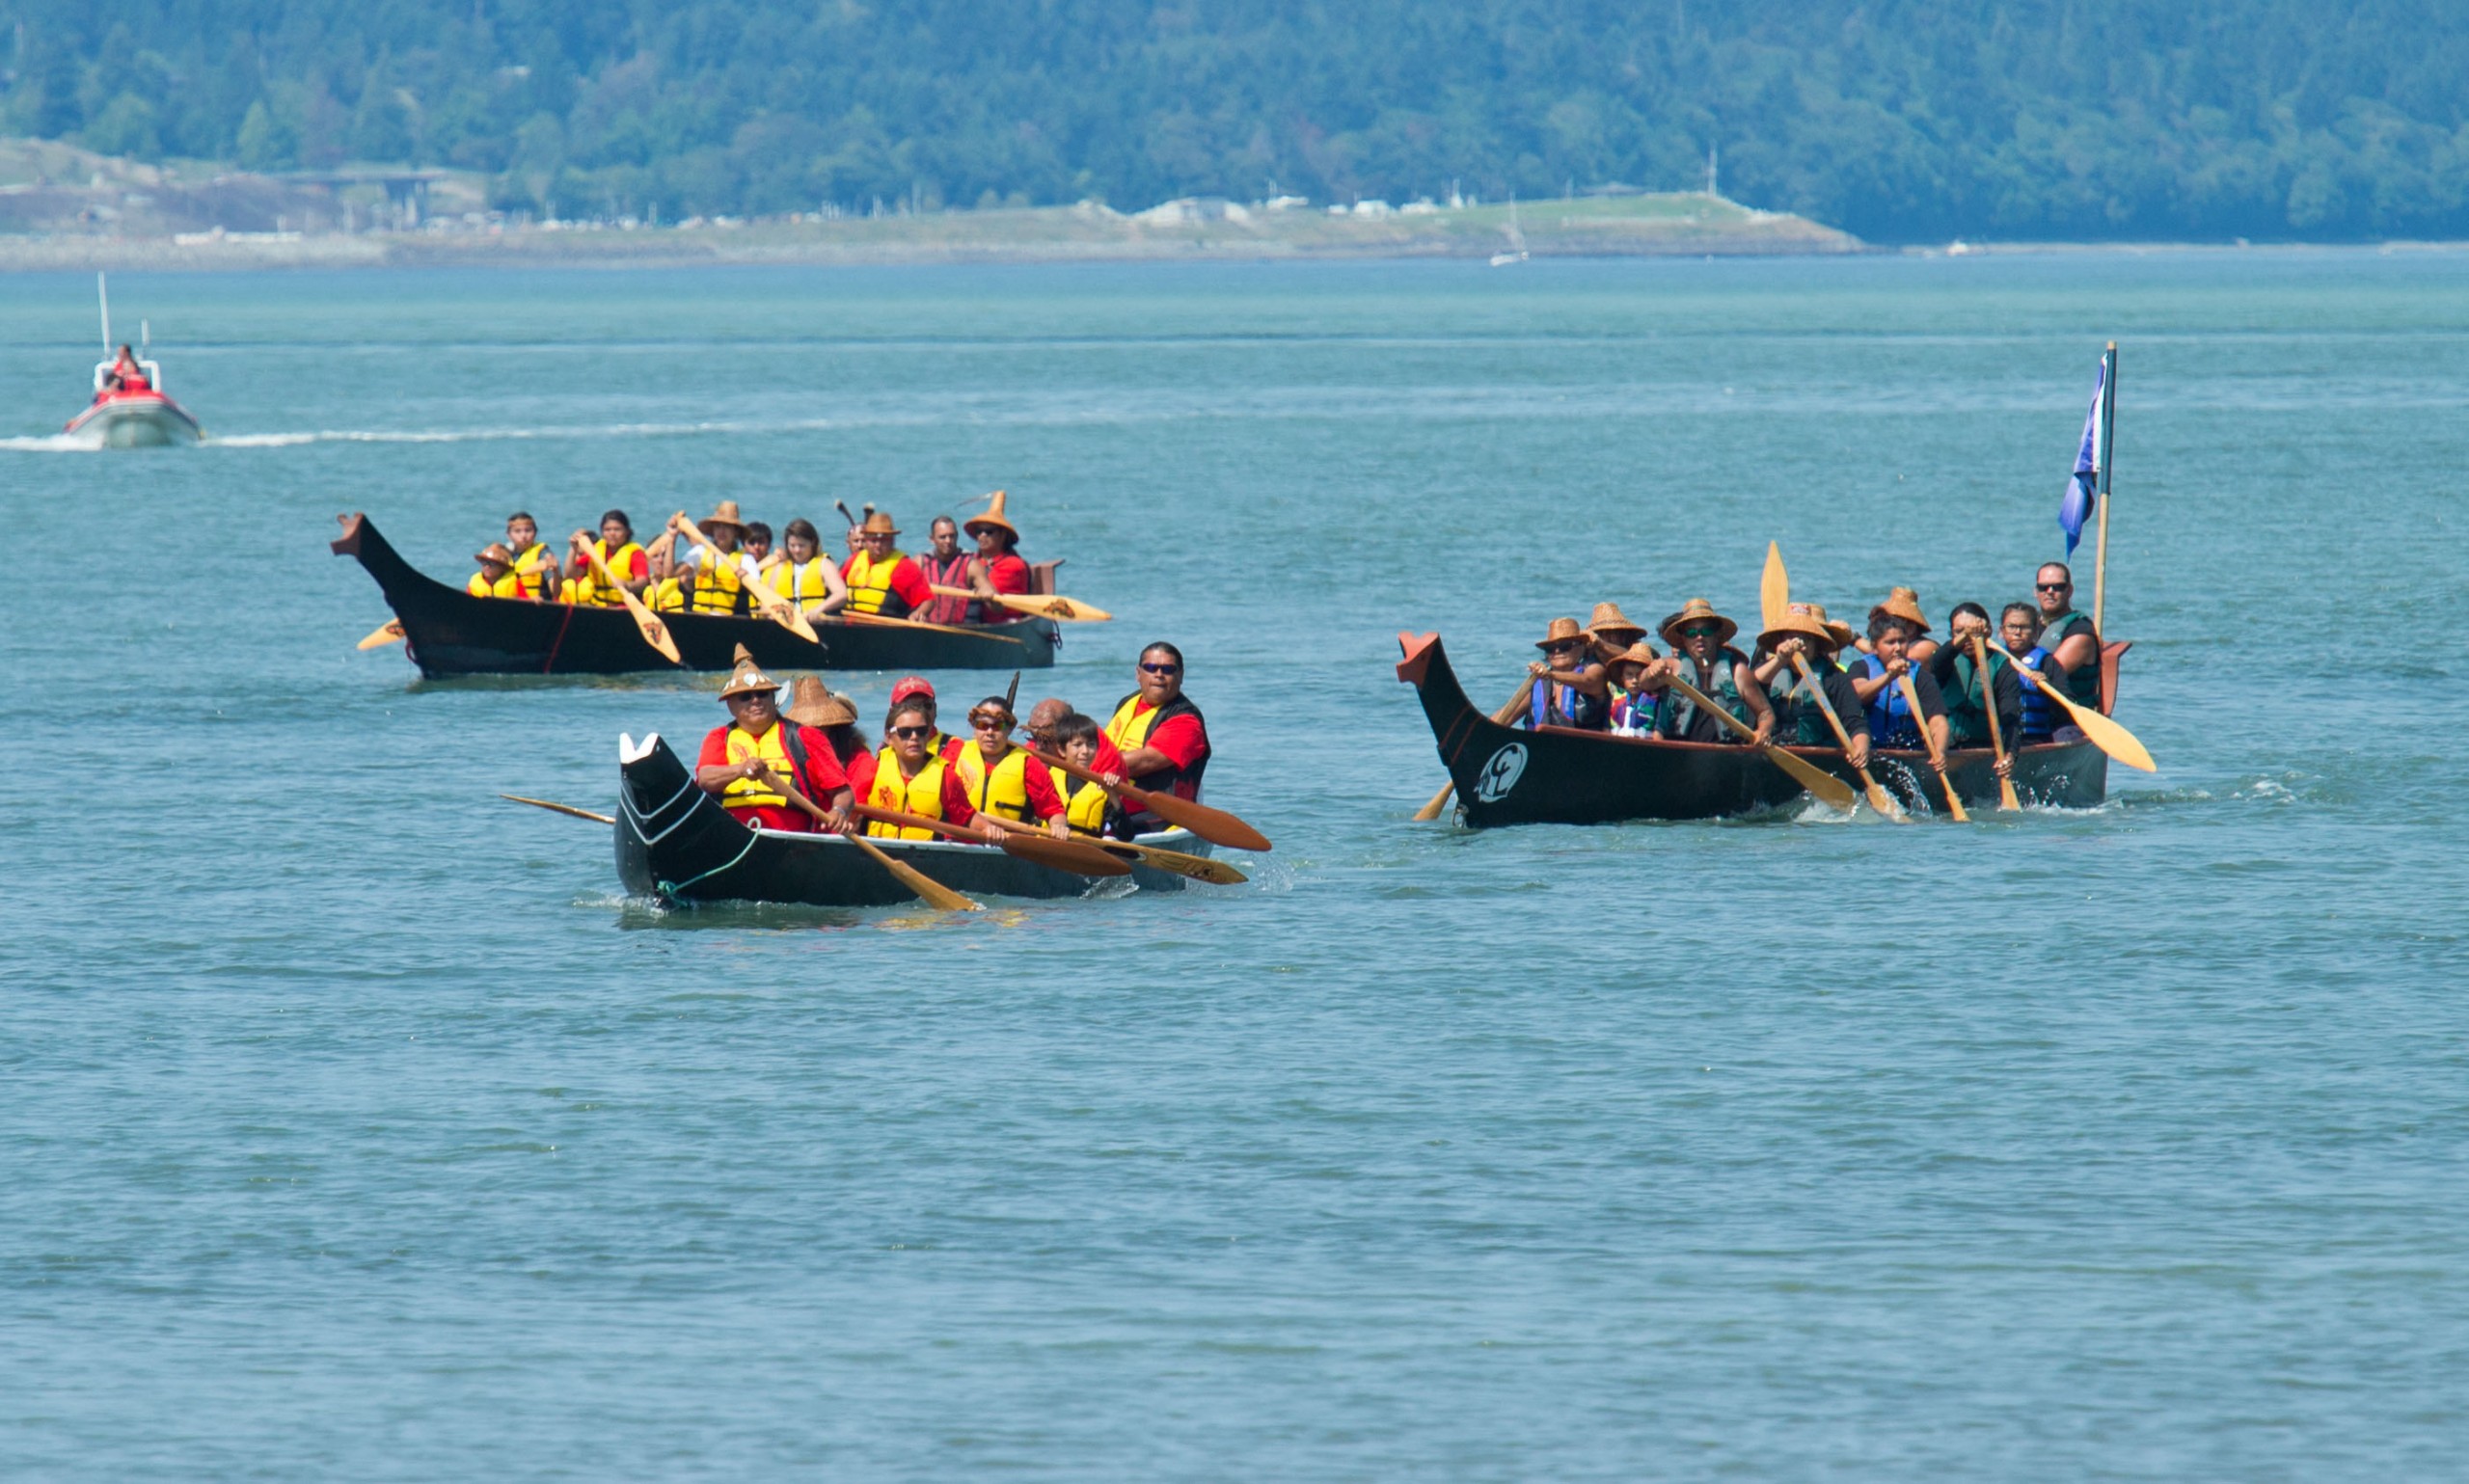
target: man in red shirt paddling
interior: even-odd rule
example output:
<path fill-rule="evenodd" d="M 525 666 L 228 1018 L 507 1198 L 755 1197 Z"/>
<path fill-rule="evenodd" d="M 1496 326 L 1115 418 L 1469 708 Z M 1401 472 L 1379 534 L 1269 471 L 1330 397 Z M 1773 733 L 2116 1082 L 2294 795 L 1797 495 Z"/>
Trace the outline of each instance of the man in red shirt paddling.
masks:
<path fill-rule="evenodd" d="M 1144 648 L 1138 660 L 1137 690 L 1121 702 L 1103 731 L 1121 754 L 1120 775 L 1109 780 L 1197 801 L 1211 749 L 1201 711 L 1182 693 L 1183 657 L 1175 645 L 1160 641 Z M 1133 833 L 1165 829 L 1164 821 L 1144 811 L 1132 811 L 1127 820 Z"/>
<path fill-rule="evenodd" d="M 828 813 L 820 827 L 835 833 L 845 827 L 854 794 L 828 740 L 814 729 L 782 719 L 776 703 L 780 684 L 764 674 L 742 644 L 735 651 L 736 667 L 720 695 L 733 719 L 707 735 L 696 763 L 695 781 L 706 791 L 718 796 L 730 816 L 748 825 L 792 832 L 813 832 L 819 823 L 790 800 L 779 785 L 788 783 Z"/>
<path fill-rule="evenodd" d="M 886 511 L 871 511 L 856 531 L 859 548 L 842 567 L 850 597 L 845 613 L 902 617 L 931 605 L 933 595 L 915 561 L 893 546 L 900 529 Z"/>
<path fill-rule="evenodd" d="M 985 597 L 969 603 L 968 621 L 978 623 L 1009 623 L 1028 616 L 1001 603 L 987 601 L 997 594 L 1026 596 L 1031 589 L 1029 567 L 1016 552 L 1020 535 L 1005 517 L 1006 492 L 999 490 L 990 494 L 989 510 L 965 523 L 963 528 L 976 541 L 978 553 L 968 564 L 966 585 Z"/>

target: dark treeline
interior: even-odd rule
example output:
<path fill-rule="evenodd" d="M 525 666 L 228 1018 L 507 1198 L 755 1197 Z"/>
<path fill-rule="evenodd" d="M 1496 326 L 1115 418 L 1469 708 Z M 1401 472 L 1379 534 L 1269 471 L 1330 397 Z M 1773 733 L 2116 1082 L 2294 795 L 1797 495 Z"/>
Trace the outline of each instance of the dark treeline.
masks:
<path fill-rule="evenodd" d="M 487 171 L 502 205 L 566 214 L 736 212 L 1067 202 L 1094 196 L 1126 209 L 1191 193 L 1259 198 L 1273 188 L 1326 201 L 1446 194 L 1552 196 L 1603 183 L 1696 189 L 1715 148 L 1724 194 L 1893 242 L 1952 237 L 2326 239 L 2469 234 L 2469 10 L 2457 0 L 180 0 L 119 7 L 75 0 L 0 0 L 0 127 L 117 154 L 217 158 L 274 172 L 371 160 Z"/>

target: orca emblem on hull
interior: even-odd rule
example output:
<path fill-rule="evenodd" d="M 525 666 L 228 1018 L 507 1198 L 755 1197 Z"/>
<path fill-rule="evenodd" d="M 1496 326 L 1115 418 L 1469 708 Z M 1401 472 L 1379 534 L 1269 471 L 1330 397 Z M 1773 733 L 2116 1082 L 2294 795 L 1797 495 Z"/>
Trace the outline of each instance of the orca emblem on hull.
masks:
<path fill-rule="evenodd" d="M 1482 768 L 1476 793 L 1478 799 L 1486 803 L 1499 801 L 1512 791 L 1521 777 L 1528 761 L 1528 750 L 1522 742 L 1509 742 L 1496 751 Z"/>

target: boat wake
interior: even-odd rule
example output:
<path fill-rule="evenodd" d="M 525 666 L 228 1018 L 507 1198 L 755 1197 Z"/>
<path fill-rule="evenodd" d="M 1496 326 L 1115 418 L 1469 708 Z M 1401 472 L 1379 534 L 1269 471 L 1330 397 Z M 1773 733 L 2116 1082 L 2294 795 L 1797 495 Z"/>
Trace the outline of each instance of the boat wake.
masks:
<path fill-rule="evenodd" d="M 48 435 L 0 438 L 0 449 L 41 452 L 69 452 L 82 453 L 102 451 L 103 444 L 99 438 L 60 433 Z"/>

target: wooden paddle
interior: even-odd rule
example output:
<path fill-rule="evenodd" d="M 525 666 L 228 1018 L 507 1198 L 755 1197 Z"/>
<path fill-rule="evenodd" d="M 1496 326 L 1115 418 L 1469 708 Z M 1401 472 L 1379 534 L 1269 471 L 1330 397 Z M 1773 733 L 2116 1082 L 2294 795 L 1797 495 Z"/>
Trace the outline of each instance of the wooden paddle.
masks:
<path fill-rule="evenodd" d="M 2127 729 L 2097 711 L 2081 707 L 2001 644 L 1992 641 L 1991 647 L 2008 658 L 2021 675 L 2034 682 L 2048 698 L 2064 709 L 2090 741 L 2112 759 L 2147 772 L 2157 771 L 2157 765 L 2144 745 Z"/>
<path fill-rule="evenodd" d="M 1816 680 L 1803 657 L 1796 654 L 1791 658 L 1797 672 L 1815 693 L 1813 704 L 1824 715 L 1835 735 L 1848 762 L 1851 754 L 1851 740 L 1824 688 Z M 1872 808 L 1881 815 L 1891 820 L 1908 823 L 1908 818 L 1863 765 L 1855 765 Z"/>
<path fill-rule="evenodd" d="M 1109 840 L 1090 840 L 1106 852 L 1123 855 L 1150 867 L 1211 884 L 1232 885 L 1247 883 L 1250 878 L 1232 865 L 1208 857 L 1127 842 Z"/>
<path fill-rule="evenodd" d="M 1512 698 L 1490 717 L 1495 724 L 1506 725 L 1531 705 L 1534 686 L 1545 683 L 1538 678 L 1527 682 Z M 1428 822 L 1438 818 L 1447 805 L 1454 787 L 1453 778 L 1412 817 L 1416 822 Z"/>
<path fill-rule="evenodd" d="M 1056 595 L 984 594 L 972 589 L 930 583 L 931 591 L 943 596 L 967 598 L 994 602 L 1020 612 L 1070 622 L 1102 622 L 1111 620 L 1111 613 L 1085 603 Z"/>
<path fill-rule="evenodd" d="M 861 833 L 844 830 L 843 835 L 932 907 L 948 911 L 983 911 L 982 904 L 928 877 L 879 849 Z M 763 779 L 820 823 L 826 822 L 829 816 L 790 783 L 781 778 L 767 766 L 757 769 Z"/>
<path fill-rule="evenodd" d="M 1997 712 L 1991 665 L 1982 635 L 1975 634 L 1968 636 L 1982 691 L 1983 707 L 1989 728 L 1994 755 L 2001 760 L 2006 757 Z M 2011 777 L 2000 775 L 2000 806 L 2001 810 L 2020 810 L 2021 804 Z"/>
<path fill-rule="evenodd" d="M 923 829 L 963 843 L 999 846 L 1005 852 L 1042 866 L 1089 877 L 1120 877 L 1129 875 L 1129 865 L 1088 843 L 1033 832 L 1025 825 L 1018 831 L 1007 830 L 999 840 L 982 831 L 909 813 L 858 804 L 852 811 L 861 818 L 896 826 Z"/>
<path fill-rule="evenodd" d="M 1032 748 L 1030 754 L 1074 777 L 1108 788 L 1110 795 L 1221 847 L 1266 852 L 1273 848 L 1267 838 L 1234 815 L 1169 794 L 1145 791 L 1126 783 L 1108 786 L 1100 775 L 1058 756 Z"/>
<path fill-rule="evenodd" d="M 664 625 L 635 594 L 623 586 L 610 572 L 597 551 L 585 544 L 582 551 L 601 583 L 616 593 L 634 619 L 644 641 L 676 664 L 683 664 L 682 657 Z"/>
<path fill-rule="evenodd" d="M 771 587 L 758 573 L 750 578 L 741 570 L 735 573 L 740 583 L 765 616 L 810 642 L 819 642 L 816 633 L 800 608 Z M 718 559 L 728 560 L 730 554 L 721 553 L 681 510 L 672 520 L 672 526 L 696 544 L 710 549 Z"/>
<path fill-rule="evenodd" d="M 524 796 L 500 794 L 501 798 L 573 817 L 607 824 L 616 823 L 615 817 L 556 802 Z"/>
<path fill-rule="evenodd" d="M 1895 679 L 1909 708 L 1933 768 L 1939 776 L 1952 818 L 1959 823 L 1968 823 L 1968 816 L 1945 769 L 1944 758 L 1927 722 L 1915 686 L 1908 670 Z"/>
<path fill-rule="evenodd" d="M 845 608 L 832 616 L 851 622 L 902 627 L 1019 644 L 1024 642 L 1015 635 L 992 633 L 983 629 L 958 627 Z"/>
<path fill-rule="evenodd" d="M 403 640 L 406 634 L 399 619 L 391 619 L 360 641 L 356 647 L 363 652 Z"/>
<path fill-rule="evenodd" d="M 1764 629 L 1772 630 L 1781 624 L 1788 615 L 1789 598 L 1788 576 L 1779 553 L 1779 543 L 1770 541 L 1770 547 L 1761 581 L 1761 610 Z"/>
<path fill-rule="evenodd" d="M 1831 807 L 1847 811 L 1856 807 L 1857 797 L 1852 789 L 1840 779 L 1773 743 L 1757 742 L 1757 746 L 1768 759 L 1815 796 Z M 1684 679 L 1674 674 L 1667 683 L 1736 734 L 1754 742 L 1755 730 L 1735 717 Z"/>

